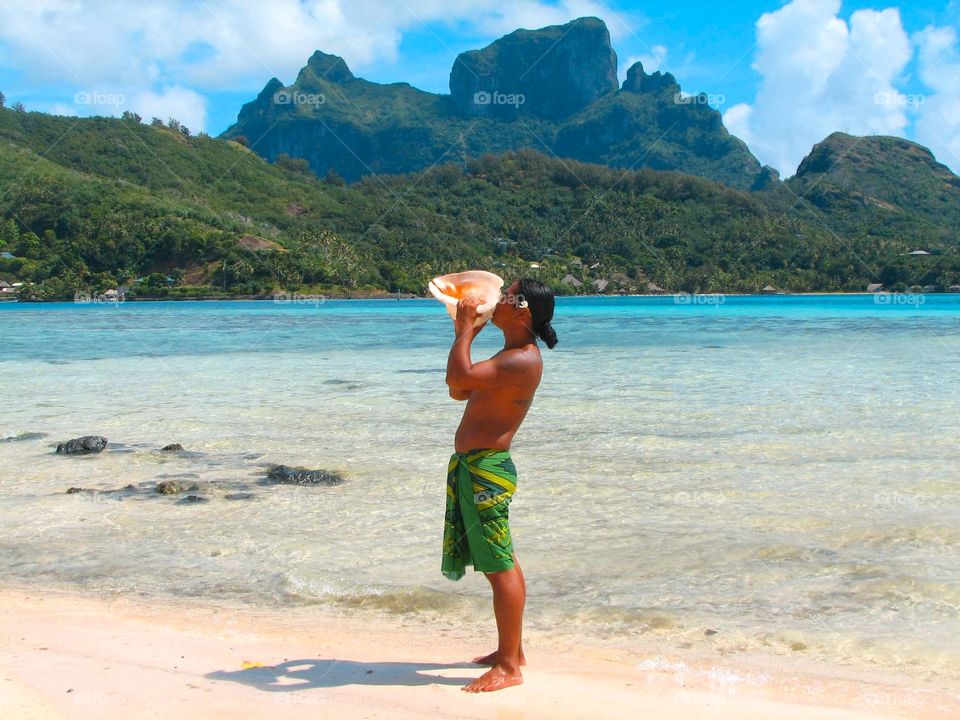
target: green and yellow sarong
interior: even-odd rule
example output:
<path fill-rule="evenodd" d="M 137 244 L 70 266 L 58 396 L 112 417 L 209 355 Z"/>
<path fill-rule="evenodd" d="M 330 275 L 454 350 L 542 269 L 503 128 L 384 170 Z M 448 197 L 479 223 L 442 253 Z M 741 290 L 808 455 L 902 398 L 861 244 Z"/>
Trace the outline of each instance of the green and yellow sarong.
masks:
<path fill-rule="evenodd" d="M 478 449 L 451 455 L 448 466 L 442 564 L 442 574 L 455 582 L 464 576 L 466 565 L 473 565 L 476 572 L 495 572 L 513 569 L 513 547 L 508 518 L 509 505 L 517 483 L 516 469 L 508 450 Z"/>

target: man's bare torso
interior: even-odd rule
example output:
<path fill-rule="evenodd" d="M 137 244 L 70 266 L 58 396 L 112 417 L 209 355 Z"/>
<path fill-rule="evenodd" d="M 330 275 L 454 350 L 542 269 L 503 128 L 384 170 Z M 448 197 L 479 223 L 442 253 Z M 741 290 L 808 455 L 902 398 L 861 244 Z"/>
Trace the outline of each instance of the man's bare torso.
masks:
<path fill-rule="evenodd" d="M 493 388 L 469 390 L 467 405 L 455 438 L 455 451 L 460 452 L 482 448 L 509 449 L 514 435 L 524 419 L 531 405 L 542 375 L 542 361 L 538 347 L 534 343 L 525 347 L 500 351 L 493 359 L 498 362 L 503 362 L 512 367 L 514 380 Z"/>

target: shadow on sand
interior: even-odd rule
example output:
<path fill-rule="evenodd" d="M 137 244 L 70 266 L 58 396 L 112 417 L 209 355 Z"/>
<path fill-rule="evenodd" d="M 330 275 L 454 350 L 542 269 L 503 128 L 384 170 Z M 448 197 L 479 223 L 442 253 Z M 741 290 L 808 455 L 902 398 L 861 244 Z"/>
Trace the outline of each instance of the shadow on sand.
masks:
<path fill-rule="evenodd" d="M 436 684 L 445 685 L 465 685 L 472 681 L 474 677 L 447 677 L 434 671 L 467 668 L 480 670 L 480 666 L 470 663 L 441 664 L 437 663 L 397 662 L 360 662 L 345 660 L 312 658 L 308 659 L 291 660 L 272 666 L 260 666 L 234 671 L 215 671 L 205 675 L 206 679 L 238 682 L 269 692 L 286 692 L 316 688 L 327 688 L 355 685 L 423 686 Z"/>

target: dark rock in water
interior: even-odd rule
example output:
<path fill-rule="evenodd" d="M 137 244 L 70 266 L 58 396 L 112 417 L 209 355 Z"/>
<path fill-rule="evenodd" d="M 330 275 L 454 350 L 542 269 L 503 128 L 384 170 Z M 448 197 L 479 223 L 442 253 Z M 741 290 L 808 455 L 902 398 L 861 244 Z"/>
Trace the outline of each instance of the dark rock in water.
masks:
<path fill-rule="evenodd" d="M 116 496 L 122 494 L 129 494 L 138 492 L 138 488 L 132 484 L 129 484 L 121 488 L 104 490 L 78 487 L 71 487 L 66 490 L 66 494 L 76 494 L 81 493 Z"/>
<path fill-rule="evenodd" d="M 169 444 L 161 448 L 161 452 L 171 453 L 174 452 L 182 452 L 184 449 L 182 445 L 178 443 L 172 443 L 174 444 Z"/>
<path fill-rule="evenodd" d="M 108 440 L 101 436 L 83 436 L 85 437 L 76 438 L 57 445 L 56 453 L 73 455 L 99 453 L 107 446 Z"/>
<path fill-rule="evenodd" d="M 332 385 L 344 390 L 350 391 L 358 389 L 362 387 L 362 384 L 348 380 L 338 379 L 325 380 L 323 385 Z"/>
<path fill-rule="evenodd" d="M 188 495 L 183 498 L 177 501 L 177 504 L 200 504 L 210 502 L 208 498 L 196 495 Z"/>
<path fill-rule="evenodd" d="M 47 437 L 47 433 L 35 432 L 26 432 L 13 436 L 0 438 L 0 442 L 13 442 L 35 440 Z"/>
<path fill-rule="evenodd" d="M 303 468 L 293 468 L 283 465 L 278 465 L 269 470 L 266 478 L 270 481 L 282 484 L 335 486 L 341 484 L 346 480 L 341 475 L 327 470 L 311 470 Z"/>
<path fill-rule="evenodd" d="M 225 500 L 248 500 L 254 498 L 254 493 L 232 493 L 224 496 Z"/>
<path fill-rule="evenodd" d="M 156 486 L 156 492 L 162 495 L 172 495 L 179 494 L 183 489 L 182 485 L 176 481 L 168 480 L 160 483 Z"/>
<path fill-rule="evenodd" d="M 708 629 L 703 633 L 707 636 L 711 636 L 714 635 L 718 633 L 718 631 L 714 629 Z"/>

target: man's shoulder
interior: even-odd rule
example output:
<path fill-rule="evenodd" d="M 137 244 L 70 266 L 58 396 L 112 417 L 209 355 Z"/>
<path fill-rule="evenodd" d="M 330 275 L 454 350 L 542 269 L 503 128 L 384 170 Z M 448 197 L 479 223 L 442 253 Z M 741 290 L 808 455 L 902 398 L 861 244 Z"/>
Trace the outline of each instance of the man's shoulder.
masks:
<path fill-rule="evenodd" d="M 536 369 L 543 363 L 539 352 L 535 345 L 524 348 L 517 348 L 502 350 L 495 357 L 498 363 L 504 370 L 514 372 L 524 372 Z"/>

